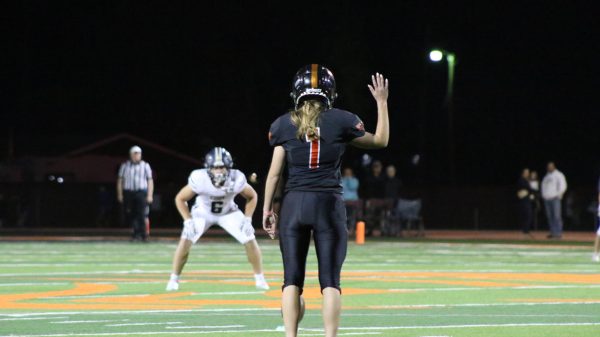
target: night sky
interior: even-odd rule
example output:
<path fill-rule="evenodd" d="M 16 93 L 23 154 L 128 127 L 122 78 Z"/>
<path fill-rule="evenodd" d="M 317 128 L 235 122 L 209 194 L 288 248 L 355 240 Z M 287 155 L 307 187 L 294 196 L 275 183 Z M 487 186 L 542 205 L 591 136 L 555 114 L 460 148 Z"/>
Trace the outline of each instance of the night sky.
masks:
<path fill-rule="evenodd" d="M 454 110 L 457 185 L 497 185 L 514 183 L 521 167 L 526 165 L 542 171 L 547 160 L 555 160 L 572 184 L 595 184 L 599 171 L 598 102 L 600 52 L 598 20 L 591 2 L 557 1 L 499 2 L 445 2 L 441 7 L 426 1 L 371 1 L 330 3 L 298 2 L 276 6 L 254 2 L 162 1 L 20 1 L 8 21 L 13 27 L 8 48 L 15 61 L 2 71 L 14 79 L 2 106 L 0 158 L 6 159 L 9 134 L 14 134 L 14 155 L 58 155 L 116 133 L 127 132 L 197 157 L 216 144 L 229 148 L 242 170 L 266 173 L 271 155 L 266 136 L 271 122 L 291 107 L 289 95 L 292 76 L 298 68 L 309 63 L 323 63 L 336 74 L 339 96 L 336 106 L 359 114 L 368 130 L 375 131 L 376 107 L 366 85 L 370 74 L 379 71 L 391 79 L 390 101 L 391 139 L 388 149 L 370 152 L 376 158 L 398 165 L 406 183 L 449 184 L 447 155 L 447 112 L 443 103 L 446 81 L 446 64 L 428 62 L 427 53 L 434 46 L 457 53 Z M 354 166 L 363 151 L 349 149 L 345 163 Z M 410 163 L 416 153 L 423 159 L 417 168 Z"/>

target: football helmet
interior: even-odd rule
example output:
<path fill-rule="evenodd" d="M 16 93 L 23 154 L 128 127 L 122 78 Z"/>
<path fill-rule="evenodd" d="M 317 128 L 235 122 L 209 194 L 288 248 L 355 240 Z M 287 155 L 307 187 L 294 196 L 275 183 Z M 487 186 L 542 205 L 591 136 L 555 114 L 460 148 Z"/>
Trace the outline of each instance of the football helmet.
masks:
<path fill-rule="evenodd" d="M 309 98 L 314 99 L 316 98 L 322 100 L 328 108 L 332 108 L 334 100 L 337 98 L 335 79 L 332 72 L 324 66 L 317 64 L 310 64 L 299 69 L 296 73 L 293 79 L 293 86 L 290 94 L 296 110 L 302 101 Z"/>
<path fill-rule="evenodd" d="M 233 167 L 233 160 L 231 155 L 225 148 L 219 147 L 215 147 L 208 152 L 205 156 L 204 166 L 207 170 L 212 182 L 215 186 L 219 187 L 223 186 L 228 177 L 230 169 Z M 213 173 L 214 169 L 223 168 L 222 172 L 214 172 Z"/>

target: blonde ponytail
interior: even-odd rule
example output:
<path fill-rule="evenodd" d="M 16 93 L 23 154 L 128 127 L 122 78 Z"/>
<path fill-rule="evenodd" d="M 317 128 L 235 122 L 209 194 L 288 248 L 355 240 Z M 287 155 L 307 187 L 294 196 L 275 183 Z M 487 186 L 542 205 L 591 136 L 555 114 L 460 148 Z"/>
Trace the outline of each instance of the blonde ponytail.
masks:
<path fill-rule="evenodd" d="M 299 139 L 303 139 L 306 135 L 311 140 L 318 139 L 319 135 L 317 129 L 319 122 L 320 113 L 325 110 L 323 103 L 317 100 L 305 100 L 297 110 L 291 112 L 291 117 L 292 123 L 298 128 L 296 135 Z"/>

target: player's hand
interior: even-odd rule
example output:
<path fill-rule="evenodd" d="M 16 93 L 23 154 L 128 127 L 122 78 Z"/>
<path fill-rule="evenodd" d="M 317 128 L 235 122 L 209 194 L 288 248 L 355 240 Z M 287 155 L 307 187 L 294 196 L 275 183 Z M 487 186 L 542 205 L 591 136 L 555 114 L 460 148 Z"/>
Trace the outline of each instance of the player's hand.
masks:
<path fill-rule="evenodd" d="M 152 204 L 153 200 L 153 196 L 151 195 L 149 196 L 147 196 L 146 200 L 148 204 Z"/>
<path fill-rule="evenodd" d="M 277 221 L 278 219 L 277 214 L 272 211 L 268 211 L 270 212 L 263 212 L 263 228 L 267 233 L 271 239 L 275 239 L 277 232 Z"/>
<path fill-rule="evenodd" d="M 248 236 L 254 235 L 255 231 L 252 225 L 252 218 L 250 217 L 245 217 L 243 221 L 242 222 L 241 228 L 242 232 Z"/>
<path fill-rule="evenodd" d="M 184 220 L 183 225 L 184 229 L 183 230 L 189 238 L 194 237 L 196 234 L 195 222 L 194 221 L 191 217 L 190 219 Z"/>
<path fill-rule="evenodd" d="M 369 84 L 368 87 L 371 93 L 375 99 L 378 103 L 382 103 L 387 101 L 389 92 L 388 87 L 389 89 L 389 83 L 387 78 L 386 80 L 382 74 L 377 73 L 371 77 L 372 81 L 372 84 Z"/>

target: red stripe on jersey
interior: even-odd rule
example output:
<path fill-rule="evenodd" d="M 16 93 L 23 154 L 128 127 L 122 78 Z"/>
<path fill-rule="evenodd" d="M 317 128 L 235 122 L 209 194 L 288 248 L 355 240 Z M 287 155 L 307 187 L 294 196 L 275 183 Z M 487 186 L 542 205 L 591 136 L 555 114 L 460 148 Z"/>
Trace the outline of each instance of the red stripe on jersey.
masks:
<path fill-rule="evenodd" d="M 319 156 L 320 146 L 319 139 L 315 139 L 311 141 L 310 160 L 309 168 L 314 169 L 319 167 Z"/>

